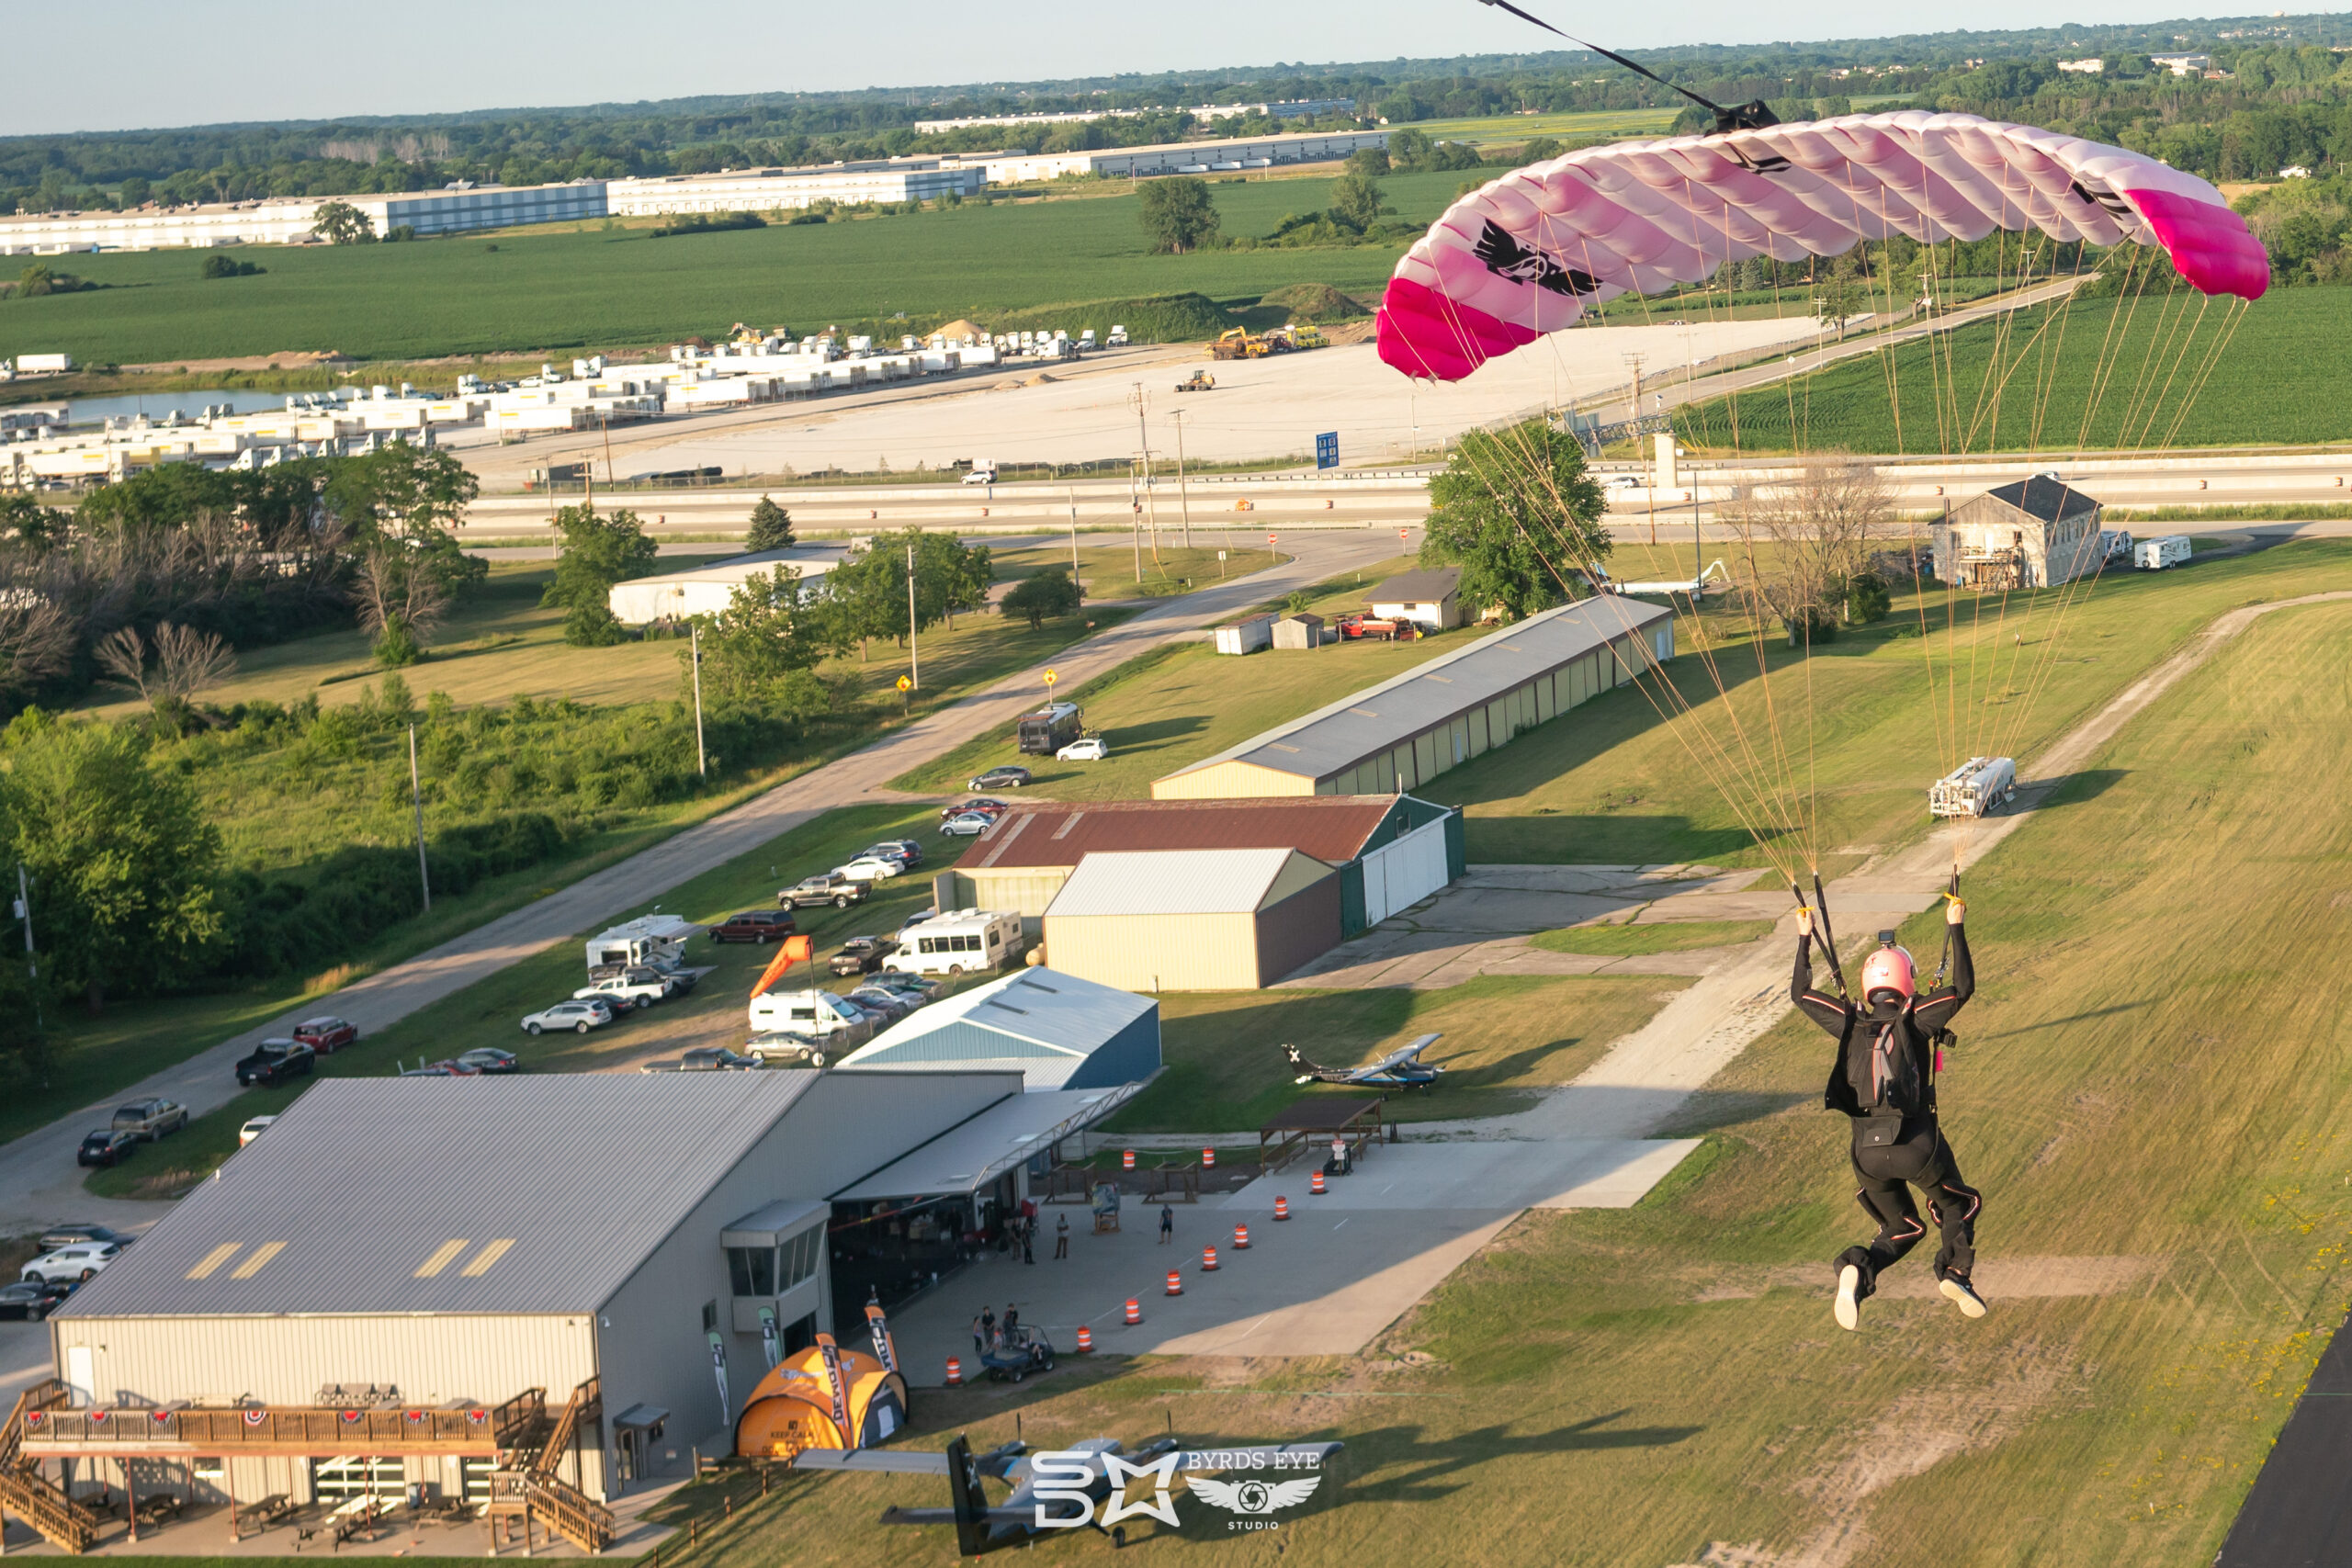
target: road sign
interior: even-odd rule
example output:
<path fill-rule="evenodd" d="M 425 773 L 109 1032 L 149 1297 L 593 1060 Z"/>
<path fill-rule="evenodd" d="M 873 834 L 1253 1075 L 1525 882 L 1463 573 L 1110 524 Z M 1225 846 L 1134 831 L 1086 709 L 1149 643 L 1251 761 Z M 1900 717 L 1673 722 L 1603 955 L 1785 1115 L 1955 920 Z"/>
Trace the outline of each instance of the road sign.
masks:
<path fill-rule="evenodd" d="M 1053 670 L 1049 669 L 1044 671 L 1043 678 L 1046 684 L 1050 688 L 1057 681 L 1057 673 Z"/>
<path fill-rule="evenodd" d="M 1319 469 L 1334 468 L 1339 464 L 1339 437 L 1336 432 L 1317 434 L 1316 440 L 1317 466 Z"/>
<path fill-rule="evenodd" d="M 1276 544 L 1279 537 L 1276 534 L 1270 533 L 1267 536 L 1270 551 Z"/>
<path fill-rule="evenodd" d="M 902 675 L 896 682 L 897 688 L 903 693 L 910 690 L 912 683 L 910 678 Z"/>

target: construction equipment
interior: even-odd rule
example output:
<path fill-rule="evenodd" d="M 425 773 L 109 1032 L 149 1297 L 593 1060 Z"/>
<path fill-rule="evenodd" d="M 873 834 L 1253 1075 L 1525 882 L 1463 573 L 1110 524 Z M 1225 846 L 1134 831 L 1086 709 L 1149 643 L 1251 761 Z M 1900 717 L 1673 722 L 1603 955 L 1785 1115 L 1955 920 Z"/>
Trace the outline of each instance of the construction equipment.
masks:
<path fill-rule="evenodd" d="M 1209 357 L 1217 360 L 1254 359 L 1266 356 L 1271 350 L 1265 338 L 1251 333 L 1245 328 L 1234 328 L 1222 333 L 1208 347 Z"/>
<path fill-rule="evenodd" d="M 1176 384 L 1174 390 L 1182 392 L 1213 389 L 1216 384 L 1214 377 L 1204 369 L 1195 369 L 1188 378 Z"/>
<path fill-rule="evenodd" d="M 1270 351 L 1275 353 L 1309 350 L 1329 346 L 1329 341 L 1317 328 L 1308 324 L 1292 322 L 1266 333 L 1264 340 Z"/>

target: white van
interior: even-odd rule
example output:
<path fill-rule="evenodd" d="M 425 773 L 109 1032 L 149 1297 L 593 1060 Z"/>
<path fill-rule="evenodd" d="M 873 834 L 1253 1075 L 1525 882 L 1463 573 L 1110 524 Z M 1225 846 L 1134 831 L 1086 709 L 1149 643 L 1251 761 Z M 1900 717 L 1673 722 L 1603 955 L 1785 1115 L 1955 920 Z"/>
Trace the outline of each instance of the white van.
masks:
<path fill-rule="evenodd" d="M 843 1050 L 871 1034 L 871 1018 L 842 1005 L 840 998 L 823 990 L 807 989 L 795 991 L 771 991 L 752 998 L 748 1008 L 749 1024 L 754 1034 L 788 1033 L 820 1039 L 842 1038 Z"/>
<path fill-rule="evenodd" d="M 2185 536 L 2170 536 L 2141 540 L 2134 548 L 2133 560 L 2140 570 L 2161 570 L 2188 561 L 2192 554 L 2191 539 Z"/>
<path fill-rule="evenodd" d="M 905 931 L 902 947 L 885 961 L 885 968 L 909 973 L 954 976 L 995 970 L 1018 954 L 1023 945 L 1021 915 L 963 908 L 937 916 Z"/>

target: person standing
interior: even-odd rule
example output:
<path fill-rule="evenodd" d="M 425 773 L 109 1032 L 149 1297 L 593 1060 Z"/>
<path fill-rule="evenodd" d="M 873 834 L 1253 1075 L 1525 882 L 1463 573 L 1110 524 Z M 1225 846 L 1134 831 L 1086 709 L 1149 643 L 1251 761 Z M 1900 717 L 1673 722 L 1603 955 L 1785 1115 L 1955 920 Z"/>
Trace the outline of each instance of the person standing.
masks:
<path fill-rule="evenodd" d="M 971 1324 L 971 1332 L 974 1342 L 976 1357 L 984 1354 L 986 1349 L 986 1337 L 984 1327 L 984 1314 L 976 1314 Z"/>
<path fill-rule="evenodd" d="M 1033 1248 L 1037 1222 L 1033 1216 L 1023 1221 L 1021 1230 L 1021 1245 L 1024 1265 L 1034 1265 L 1035 1260 Z"/>
<path fill-rule="evenodd" d="M 980 1320 L 983 1338 L 985 1342 L 983 1353 L 986 1348 L 995 1344 L 997 1336 L 996 1327 L 996 1320 L 992 1309 L 984 1307 Z"/>
<path fill-rule="evenodd" d="M 1160 1211 L 1159 1232 L 1159 1243 L 1164 1245 L 1173 1242 L 1173 1222 L 1172 1208 L 1164 1201 Z"/>
<path fill-rule="evenodd" d="M 1057 1260 L 1065 1260 L 1069 1258 L 1069 1227 L 1067 1214 L 1057 1216 L 1057 1241 L 1055 1256 Z"/>
<path fill-rule="evenodd" d="M 1002 1320 L 1002 1330 L 1005 1340 L 1009 1343 L 1012 1340 L 1019 1320 L 1017 1305 L 1009 1303 Z"/>

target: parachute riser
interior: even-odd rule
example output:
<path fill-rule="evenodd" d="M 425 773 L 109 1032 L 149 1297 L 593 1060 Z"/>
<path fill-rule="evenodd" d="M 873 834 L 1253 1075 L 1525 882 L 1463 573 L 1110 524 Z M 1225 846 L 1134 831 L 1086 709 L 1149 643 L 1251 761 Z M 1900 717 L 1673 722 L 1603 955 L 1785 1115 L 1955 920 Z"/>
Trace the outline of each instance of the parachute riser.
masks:
<path fill-rule="evenodd" d="M 1792 894 L 1799 909 L 1811 909 L 1815 916 L 1809 933 L 1811 942 L 1830 972 L 1841 999 L 1851 1000 L 1838 955 L 1826 903 L 1815 876 L 1814 901 L 1810 905 L 1801 885 L 1792 878 L 1791 882 Z"/>

